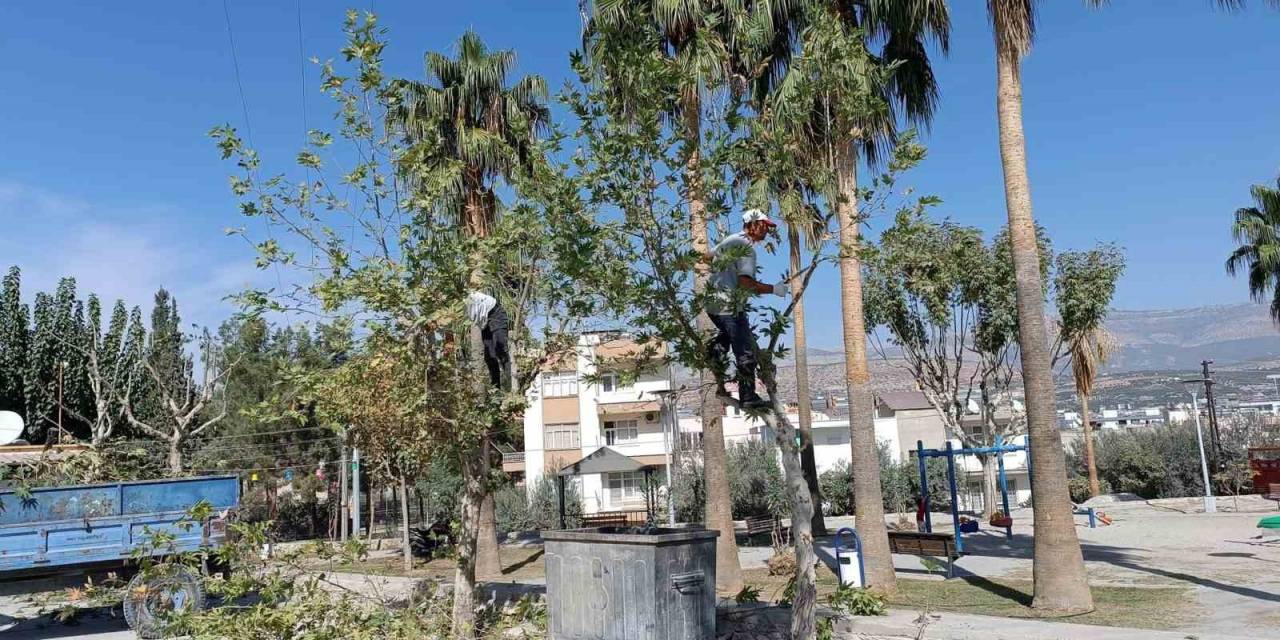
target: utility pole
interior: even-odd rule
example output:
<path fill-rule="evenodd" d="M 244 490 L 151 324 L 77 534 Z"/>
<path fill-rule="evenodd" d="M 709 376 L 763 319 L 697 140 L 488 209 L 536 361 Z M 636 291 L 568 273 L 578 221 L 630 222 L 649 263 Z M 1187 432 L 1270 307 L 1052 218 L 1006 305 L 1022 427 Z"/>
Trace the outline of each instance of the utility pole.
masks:
<path fill-rule="evenodd" d="M 58 403 L 57 426 L 58 431 L 57 440 L 57 444 L 62 444 L 64 440 L 63 413 L 64 391 L 64 372 L 67 365 L 67 361 L 60 361 L 58 372 Z"/>
<path fill-rule="evenodd" d="M 1213 393 L 1213 387 L 1215 383 L 1211 377 L 1212 373 L 1210 366 L 1214 361 L 1205 359 L 1202 363 L 1202 372 L 1209 418 L 1212 449 L 1212 466 L 1217 470 L 1221 456 L 1221 442 L 1215 401 Z"/>
<path fill-rule="evenodd" d="M 353 449 L 351 464 L 351 479 L 350 483 L 352 489 L 350 501 L 351 507 L 352 531 L 352 536 L 356 538 L 360 538 L 361 516 L 361 504 L 360 457 L 360 451 L 358 447 Z M 371 500 L 370 505 L 370 509 L 372 512 L 373 505 Z M 372 527 L 370 527 L 369 535 L 372 535 Z"/>
<path fill-rule="evenodd" d="M 348 450 L 344 433 L 339 462 L 339 485 L 338 489 L 339 501 L 339 513 L 338 511 L 340 541 L 345 543 L 348 539 L 350 527 L 350 514 L 348 488 Z"/>

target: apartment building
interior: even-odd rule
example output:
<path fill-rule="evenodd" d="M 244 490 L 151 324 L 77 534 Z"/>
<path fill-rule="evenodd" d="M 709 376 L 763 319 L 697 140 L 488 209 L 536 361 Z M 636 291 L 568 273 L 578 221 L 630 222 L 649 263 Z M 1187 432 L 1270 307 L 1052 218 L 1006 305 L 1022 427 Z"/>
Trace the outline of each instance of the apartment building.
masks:
<path fill-rule="evenodd" d="M 663 408 L 657 393 L 671 389 L 669 366 L 657 364 L 635 373 L 642 362 L 663 354 L 646 354 L 632 338 L 619 332 L 598 332 L 581 335 L 575 352 L 541 373 L 528 393 L 530 402 L 524 417 L 524 448 L 522 465 L 527 487 L 532 487 L 544 476 L 554 477 L 562 469 L 605 447 L 651 470 L 652 478 L 665 483 L 665 467 L 668 438 L 664 432 Z M 625 472 L 586 474 L 576 477 L 586 512 L 644 510 L 644 471 Z M 514 463 L 507 470 L 514 473 Z"/>

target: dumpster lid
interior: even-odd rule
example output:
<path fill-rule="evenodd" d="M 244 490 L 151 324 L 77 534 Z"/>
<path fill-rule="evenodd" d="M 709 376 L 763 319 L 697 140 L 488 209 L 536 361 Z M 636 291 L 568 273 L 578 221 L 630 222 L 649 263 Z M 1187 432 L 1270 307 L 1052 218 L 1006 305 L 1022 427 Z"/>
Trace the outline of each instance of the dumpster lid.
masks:
<path fill-rule="evenodd" d="M 572 541 L 611 544 L 658 545 L 718 538 L 719 531 L 700 527 L 676 528 L 652 528 L 649 533 L 639 533 L 640 527 L 592 527 L 578 529 L 545 531 L 540 534 L 545 541 Z"/>

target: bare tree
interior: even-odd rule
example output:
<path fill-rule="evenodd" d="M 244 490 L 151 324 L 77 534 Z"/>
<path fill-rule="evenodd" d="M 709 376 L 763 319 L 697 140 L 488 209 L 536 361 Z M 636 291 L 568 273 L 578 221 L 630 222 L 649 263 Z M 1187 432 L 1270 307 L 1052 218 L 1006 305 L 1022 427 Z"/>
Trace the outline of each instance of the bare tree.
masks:
<path fill-rule="evenodd" d="M 157 417 L 138 417 L 131 397 L 137 385 L 129 385 L 123 401 L 126 416 L 130 425 L 149 436 L 165 442 L 168 446 L 167 460 L 171 473 L 178 474 L 183 471 L 183 447 L 188 442 L 222 420 L 227 414 L 224 383 L 234 368 L 233 364 L 223 362 L 222 350 L 206 329 L 201 340 L 201 361 L 202 373 L 198 381 L 194 375 L 194 361 L 185 355 L 179 375 L 167 375 L 153 360 L 154 351 L 148 351 L 141 360 L 140 367 L 159 396 L 161 409 Z M 220 395 L 221 403 L 212 414 L 206 412 Z"/>

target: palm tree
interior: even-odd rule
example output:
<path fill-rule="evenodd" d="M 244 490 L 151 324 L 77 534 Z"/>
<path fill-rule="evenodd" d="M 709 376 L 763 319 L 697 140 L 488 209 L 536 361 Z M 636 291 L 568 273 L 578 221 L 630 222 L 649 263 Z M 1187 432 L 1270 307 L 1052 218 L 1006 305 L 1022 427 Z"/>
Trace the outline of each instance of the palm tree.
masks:
<path fill-rule="evenodd" d="M 1280 323 L 1280 178 L 1274 189 L 1264 185 L 1253 185 L 1250 192 L 1256 206 L 1240 208 L 1236 211 L 1232 231 L 1233 239 L 1241 245 L 1234 250 L 1226 262 L 1226 271 L 1234 277 L 1241 271 L 1246 271 L 1251 298 L 1260 303 L 1270 298 L 1270 315 L 1275 322 Z"/>
<path fill-rule="evenodd" d="M 1072 336 L 1067 345 L 1074 385 L 1081 404 L 1083 435 L 1090 496 L 1097 497 L 1100 493 L 1092 436 L 1092 427 L 1089 417 L 1089 402 L 1098 369 L 1106 362 L 1114 346 L 1114 337 L 1100 325 Z"/>
<path fill-rule="evenodd" d="M 1035 0 L 987 0 L 995 35 L 997 70 L 997 110 L 1012 259 L 1014 265 L 1022 375 L 1024 383 L 1030 451 L 1034 464 L 1031 478 L 1036 528 L 1034 540 L 1034 608 L 1080 613 L 1094 608 L 1071 512 L 1063 451 L 1056 427 L 1053 378 L 1045 317 L 1045 304 L 1040 269 L 1040 256 L 1031 204 L 1022 116 L 1020 62 L 1032 44 L 1035 28 Z"/>
<path fill-rule="evenodd" d="M 507 83 L 516 58 L 512 50 L 489 51 L 478 35 L 469 30 L 457 41 L 457 58 L 430 51 L 424 60 L 429 82 L 399 80 L 392 84 L 397 104 L 387 116 L 409 145 L 402 169 L 411 179 L 443 186 L 434 205 L 454 218 L 455 226 L 474 238 L 487 237 L 499 214 L 500 204 L 494 191 L 499 181 L 508 181 L 534 164 L 537 137 L 549 122 L 546 81 L 532 74 Z M 476 575 L 497 575 L 501 570 L 494 519 L 493 497 L 487 483 L 492 443 L 486 435 L 472 455 L 461 461 L 466 488 L 462 498 L 463 524 L 455 582 L 454 635 L 461 637 L 474 637 L 474 592 Z M 472 328 L 470 341 L 472 358 L 477 361 L 482 350 L 478 329 Z M 482 275 L 478 271 L 470 275 L 477 287 Z"/>
<path fill-rule="evenodd" d="M 705 191 L 701 151 L 703 97 L 708 91 L 722 87 L 734 68 L 734 50 L 747 27 L 766 26 L 764 32 L 756 31 L 757 42 L 774 40 L 765 34 L 773 24 L 789 24 L 784 18 L 789 2 L 746 3 L 733 0 L 596 0 L 586 12 L 583 49 L 600 77 L 621 91 L 636 89 L 628 84 L 626 66 L 620 54 L 623 50 L 647 49 L 676 70 L 675 102 L 672 114 L 685 139 L 684 187 L 690 214 L 692 250 L 703 255 L 709 254 L 707 200 Z M 709 391 L 715 386 L 710 372 L 702 371 L 701 416 L 703 427 L 703 456 L 706 487 L 705 525 L 720 532 L 717 542 L 717 590 L 735 592 L 743 586 L 733 525 L 723 433 L 721 401 Z M 702 292 L 710 274 L 706 263 L 695 266 L 694 293 Z M 706 334 L 712 331 L 710 318 L 701 315 L 698 328 Z M 755 16 L 748 26 L 743 16 Z"/>
<path fill-rule="evenodd" d="M 943 0 L 907 0 L 896 4 L 863 0 L 829 0 L 820 2 L 802 30 L 802 56 L 779 86 L 773 101 L 781 118 L 790 120 L 810 136 L 810 147 L 835 177 L 828 201 L 834 205 L 839 228 L 841 289 L 845 366 L 850 410 L 851 460 L 854 477 L 854 501 L 868 584 L 890 592 L 897 587 L 884 519 L 863 307 L 857 169 L 861 161 L 874 166 L 897 139 L 899 119 L 927 125 L 936 104 L 937 88 L 925 42 L 933 39 L 945 52 L 949 36 L 949 13 Z"/>
<path fill-rule="evenodd" d="M 781 123 L 775 118 L 766 99 L 750 129 L 752 134 L 744 138 L 734 150 L 733 164 L 737 181 L 747 183 L 747 206 L 768 211 L 775 202 L 781 218 L 786 223 L 790 273 L 799 274 L 803 267 L 803 246 L 807 245 L 811 251 L 819 251 L 828 239 L 828 222 L 812 199 L 824 192 L 826 177 L 820 161 L 816 161 L 806 138 L 798 129 Z M 825 522 L 820 506 L 822 502 L 812 437 L 812 412 L 807 361 L 807 339 L 803 299 L 805 287 L 801 278 L 792 278 L 790 284 L 795 304 L 793 315 L 794 358 L 798 412 L 798 425 L 801 436 L 801 465 L 814 509 L 810 529 L 815 536 L 826 534 Z"/>

